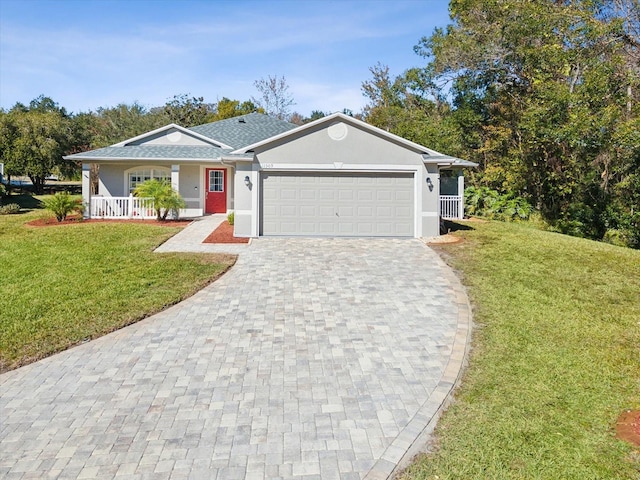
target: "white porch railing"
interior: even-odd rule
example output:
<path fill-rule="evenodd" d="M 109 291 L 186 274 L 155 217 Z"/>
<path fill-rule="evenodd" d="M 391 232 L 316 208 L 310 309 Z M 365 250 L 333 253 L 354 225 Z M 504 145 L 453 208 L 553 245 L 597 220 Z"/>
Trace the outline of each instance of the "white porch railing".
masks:
<path fill-rule="evenodd" d="M 459 195 L 440 195 L 440 217 L 444 219 L 464 219 L 464 211 L 463 196 Z"/>
<path fill-rule="evenodd" d="M 115 219 L 119 218 L 136 219 L 145 219 L 156 218 L 156 214 L 154 208 L 153 200 L 149 198 L 139 198 L 131 195 L 128 197 L 92 197 L 90 203 L 90 218 L 102 218 Z"/>

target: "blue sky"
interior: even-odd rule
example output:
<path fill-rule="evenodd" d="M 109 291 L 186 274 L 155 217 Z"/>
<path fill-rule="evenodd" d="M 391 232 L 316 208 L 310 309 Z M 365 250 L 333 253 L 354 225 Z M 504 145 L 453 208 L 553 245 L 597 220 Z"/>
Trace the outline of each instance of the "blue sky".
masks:
<path fill-rule="evenodd" d="M 148 107 L 162 105 L 175 95 L 184 93 L 204 97 L 208 103 L 226 97 L 243 101 L 258 95 L 253 81 L 269 76 L 285 76 L 296 104 L 292 109 L 304 115 L 316 110 L 331 112 L 347 108 L 359 112 L 366 102 L 361 92 L 361 83 L 371 77 L 369 68 L 379 62 L 388 66 L 394 76 L 411 67 L 424 65 L 424 60 L 412 52 L 421 37 L 430 35 L 434 28 L 448 24 L 448 0 L 402 0 L 348 1 L 310 0 L 292 1 L 116 0 L 0 0 L 0 107 L 8 109 L 18 101 L 26 103 L 42 93 L 74 113 L 136 101 Z"/>

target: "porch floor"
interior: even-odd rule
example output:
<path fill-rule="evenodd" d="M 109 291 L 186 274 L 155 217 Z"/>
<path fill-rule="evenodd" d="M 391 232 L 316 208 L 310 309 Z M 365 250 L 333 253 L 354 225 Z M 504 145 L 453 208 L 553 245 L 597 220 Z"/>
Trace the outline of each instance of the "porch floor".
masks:
<path fill-rule="evenodd" d="M 248 244 L 206 244 L 202 243 L 221 223 L 227 219 L 227 214 L 213 214 L 197 218 L 180 232 L 158 247 L 155 252 L 159 253 L 178 252 L 222 253 L 230 253 L 235 254 L 244 252 Z"/>

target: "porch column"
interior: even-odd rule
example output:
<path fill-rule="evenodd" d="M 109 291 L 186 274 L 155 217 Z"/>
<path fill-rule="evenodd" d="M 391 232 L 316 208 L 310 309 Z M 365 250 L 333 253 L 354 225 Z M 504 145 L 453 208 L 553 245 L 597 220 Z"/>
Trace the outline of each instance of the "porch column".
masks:
<path fill-rule="evenodd" d="M 87 218 L 91 218 L 91 164 L 82 162 L 82 201 L 84 206 L 83 217 L 89 219 Z"/>
<path fill-rule="evenodd" d="M 458 175 L 458 194 L 459 198 L 458 219 L 464 219 L 464 179 L 463 170 L 459 169 L 457 173 Z"/>
<path fill-rule="evenodd" d="M 180 165 L 172 165 L 171 168 L 171 185 L 173 189 L 177 192 L 179 192 L 179 177 Z"/>

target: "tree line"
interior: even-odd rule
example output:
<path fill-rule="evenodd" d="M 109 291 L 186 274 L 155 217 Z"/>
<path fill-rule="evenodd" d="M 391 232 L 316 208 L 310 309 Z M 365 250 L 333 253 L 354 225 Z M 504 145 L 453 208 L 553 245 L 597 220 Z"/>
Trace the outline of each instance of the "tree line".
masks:
<path fill-rule="evenodd" d="M 225 97 L 213 103 L 206 103 L 203 97 L 197 97 L 186 94 L 176 95 L 162 106 L 148 108 L 136 102 L 129 104 L 122 103 L 113 107 L 101 107 L 94 111 L 72 114 L 49 97 L 42 95 L 34 99 L 27 105 L 19 102 L 7 111 L 0 109 L 0 162 L 4 163 L 4 176 L 9 179 L 13 176 L 27 176 L 31 180 L 35 193 L 42 193 L 46 178 L 54 174 L 66 179 L 79 176 L 78 164 L 62 161 L 62 156 L 108 146 L 171 123 L 186 127 L 194 126 L 256 112 L 263 113 L 301 124 L 325 115 L 321 111 L 314 111 L 308 118 L 290 110 L 294 102 L 285 77 L 269 77 L 254 82 L 259 95 L 243 102 Z"/>
<path fill-rule="evenodd" d="M 564 233 L 640 247 L 640 0 L 450 0 L 451 24 L 420 39 L 414 50 L 423 63 L 395 77 L 382 62 L 370 68 L 372 77 L 362 83 L 362 91 L 368 102 L 362 112 L 353 114 L 373 125 L 439 151 L 479 163 L 479 168 L 467 174 L 476 198 L 486 192 L 531 211 L 548 227 Z M 50 98 L 41 96 L 28 105 L 16 104 L 10 111 L 0 111 L 0 157 L 5 164 L 5 175 L 29 175 L 38 192 L 51 171 L 64 175 L 75 167 L 61 160 L 62 155 L 110 145 L 172 122 L 187 127 L 257 111 L 301 124 L 326 115 L 318 109 L 306 117 L 290 110 L 295 103 L 284 78 L 270 77 L 255 82 L 259 95 L 245 101 L 225 99 L 206 104 L 202 96 L 178 95 L 161 107 L 146 108 L 134 102 L 71 116 Z"/>
<path fill-rule="evenodd" d="M 640 247 L 640 0 L 451 0 L 450 5 L 451 24 L 421 39 L 414 49 L 424 63 L 393 78 L 386 66 L 379 63 L 371 68 L 372 77 L 361 85 L 368 102 L 364 114 L 368 122 L 424 145 L 480 164 L 478 169 L 470 174 L 472 186 L 527 201 L 550 228 L 574 235 Z"/>

